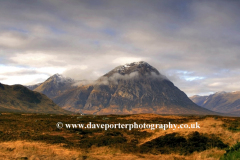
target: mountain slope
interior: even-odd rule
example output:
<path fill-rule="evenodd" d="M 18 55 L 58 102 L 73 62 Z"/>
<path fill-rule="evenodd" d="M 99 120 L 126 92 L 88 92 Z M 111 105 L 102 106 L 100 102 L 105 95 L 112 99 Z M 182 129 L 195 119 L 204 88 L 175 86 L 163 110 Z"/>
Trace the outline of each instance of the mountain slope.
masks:
<path fill-rule="evenodd" d="M 204 103 L 208 97 L 209 96 L 203 96 L 195 95 L 191 97 L 188 97 L 195 103 L 200 106 L 203 106 L 204 104 Z"/>
<path fill-rule="evenodd" d="M 15 85 L 11 86 L 2 84 L 0 82 L 0 111 L 3 112 L 13 112 L 34 113 L 46 113 L 61 114 L 65 114 L 69 113 L 68 111 L 64 110 L 58 106 L 51 100 L 46 96 L 40 93 L 32 91 L 21 85 Z"/>
<path fill-rule="evenodd" d="M 218 92 L 214 94 L 212 94 L 208 96 L 196 96 L 190 97 L 191 100 L 197 104 L 207 109 L 218 112 L 225 113 L 229 113 L 237 115 L 240 115 L 240 91 L 236 91 L 238 92 Z"/>
<path fill-rule="evenodd" d="M 65 91 L 74 88 L 73 84 L 76 82 L 73 79 L 65 77 L 59 74 L 55 74 L 49 78 L 44 82 L 33 90 L 42 93 L 46 95 L 51 99 L 63 93 Z"/>
<path fill-rule="evenodd" d="M 196 105 L 187 97 L 185 93 L 180 90 L 164 76 L 159 73 L 154 67 L 145 62 L 141 61 L 119 66 L 112 70 L 95 81 L 95 83 L 91 85 L 87 85 L 71 89 L 57 97 L 53 98 L 54 102 L 60 106 L 71 111 L 95 114 L 129 114 L 146 113 L 169 114 L 214 114 L 214 113 Z"/>
<path fill-rule="evenodd" d="M 39 83 L 34 85 L 28 85 L 24 87 L 26 87 L 31 90 L 34 90 L 35 89 L 43 83 Z"/>

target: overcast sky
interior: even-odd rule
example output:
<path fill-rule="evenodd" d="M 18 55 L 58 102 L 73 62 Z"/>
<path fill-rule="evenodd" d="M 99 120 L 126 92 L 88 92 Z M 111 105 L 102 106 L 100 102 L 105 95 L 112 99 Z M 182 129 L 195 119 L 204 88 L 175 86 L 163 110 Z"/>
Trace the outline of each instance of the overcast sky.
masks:
<path fill-rule="evenodd" d="M 55 73 L 59 73 L 77 79 L 95 79 L 119 65 L 137 61 L 145 61 L 159 70 L 160 73 L 166 75 L 175 85 L 189 96 L 197 94 L 204 95 L 219 91 L 233 91 L 240 90 L 240 0 L 234 0 L 129 0 L 16 0 L 0 0 L 0 82 L 6 84 L 20 84 L 27 85 L 42 82 Z"/>

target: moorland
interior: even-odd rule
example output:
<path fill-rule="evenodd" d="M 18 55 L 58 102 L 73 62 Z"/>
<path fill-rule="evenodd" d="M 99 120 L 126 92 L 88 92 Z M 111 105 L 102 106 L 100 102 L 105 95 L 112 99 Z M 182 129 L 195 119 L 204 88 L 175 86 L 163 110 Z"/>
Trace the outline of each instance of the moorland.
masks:
<path fill-rule="evenodd" d="M 239 158 L 240 144 L 240 118 L 236 117 L 208 116 L 179 116 L 167 115 L 147 114 L 125 115 L 65 115 L 41 114 L 1 113 L 0 118 L 0 155 L 1 159 L 29 159 L 33 160 L 42 159 L 92 159 L 96 160 L 101 159 L 140 159 L 166 159 L 170 160 L 199 159 L 235 159 Z M 182 129 L 178 128 L 175 130 L 169 128 L 165 130 L 161 129 L 157 129 L 153 130 L 149 129 L 110 129 L 106 130 L 102 129 L 68 129 L 64 127 L 60 130 L 56 126 L 57 121 L 69 124 L 87 124 L 90 122 L 97 124 L 113 124 L 118 123 L 127 124 L 134 123 L 163 124 L 171 122 L 173 124 L 189 124 L 197 122 L 200 124 L 200 128 Z"/>

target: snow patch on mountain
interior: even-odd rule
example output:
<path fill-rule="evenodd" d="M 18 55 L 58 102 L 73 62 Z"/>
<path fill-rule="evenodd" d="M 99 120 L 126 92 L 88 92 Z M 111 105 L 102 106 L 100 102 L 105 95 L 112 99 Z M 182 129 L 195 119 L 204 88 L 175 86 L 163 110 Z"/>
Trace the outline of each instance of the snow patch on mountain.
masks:
<path fill-rule="evenodd" d="M 73 83 L 76 81 L 74 79 L 67 77 L 64 76 L 60 74 L 56 74 L 51 77 L 49 78 L 51 79 L 55 82 L 58 83 Z"/>

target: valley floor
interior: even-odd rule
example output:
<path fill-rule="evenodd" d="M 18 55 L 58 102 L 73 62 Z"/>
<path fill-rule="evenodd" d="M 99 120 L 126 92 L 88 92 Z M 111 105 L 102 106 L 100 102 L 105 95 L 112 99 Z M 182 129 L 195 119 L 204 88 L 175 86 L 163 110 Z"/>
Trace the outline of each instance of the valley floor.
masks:
<path fill-rule="evenodd" d="M 93 160 L 97 160 L 101 159 L 106 160 L 120 160 L 124 159 L 131 160 L 141 160 L 145 159 L 154 160 L 158 159 L 169 160 L 175 160 L 179 159 L 180 160 L 187 159 L 191 160 L 196 159 L 206 159 L 213 160 L 218 159 L 224 154 L 224 150 L 215 149 L 211 149 L 198 153 L 197 152 L 189 156 L 184 156 L 176 154 L 168 154 L 170 155 L 164 154 L 157 155 L 145 154 L 129 154 L 123 153 L 119 150 L 112 149 L 108 147 L 92 147 L 89 151 L 89 153 L 83 153 L 82 151 L 74 149 L 67 149 L 59 145 L 52 145 L 44 143 L 38 142 L 16 141 L 12 142 L 4 142 L 0 143 L 0 155 L 1 159 L 11 160 L 20 159 L 38 160 L 42 159 L 51 160 L 63 160 L 67 159 L 76 160 L 81 160 L 86 159 Z"/>
<path fill-rule="evenodd" d="M 85 159 L 94 160 L 108 159 L 115 160 L 121 159 L 134 160 L 152 159 L 183 160 L 198 160 L 202 159 L 217 160 L 224 156 L 228 148 L 237 144 L 240 140 L 240 118 L 228 117 L 206 116 L 166 116 L 150 114 L 130 115 L 123 115 L 95 116 L 87 115 L 83 116 L 75 115 L 51 115 L 29 114 L 23 114 L 1 113 L 0 118 L 0 159 L 28 159 L 32 160 L 49 159 L 64 159 L 81 160 Z M 90 122 L 95 123 L 121 123 L 125 124 L 135 122 L 139 123 L 157 124 L 161 123 L 190 124 L 197 122 L 200 124 L 200 128 L 183 129 L 179 128 L 174 130 L 170 128 L 166 130 L 158 129 L 153 130 L 149 129 L 133 129 L 130 131 L 127 129 L 110 129 L 106 131 L 102 129 L 65 129 L 67 128 L 57 129 L 56 122 L 70 123 L 81 123 L 86 124 Z"/>

